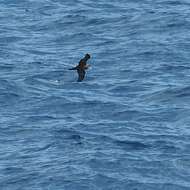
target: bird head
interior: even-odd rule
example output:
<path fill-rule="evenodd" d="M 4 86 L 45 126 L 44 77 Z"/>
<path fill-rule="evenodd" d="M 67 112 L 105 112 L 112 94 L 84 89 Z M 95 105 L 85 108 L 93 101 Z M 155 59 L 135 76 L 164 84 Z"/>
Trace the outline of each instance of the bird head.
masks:
<path fill-rule="evenodd" d="M 85 57 L 87 60 L 90 59 L 91 56 L 89 56 L 91 55 L 87 53 L 85 56 Z"/>

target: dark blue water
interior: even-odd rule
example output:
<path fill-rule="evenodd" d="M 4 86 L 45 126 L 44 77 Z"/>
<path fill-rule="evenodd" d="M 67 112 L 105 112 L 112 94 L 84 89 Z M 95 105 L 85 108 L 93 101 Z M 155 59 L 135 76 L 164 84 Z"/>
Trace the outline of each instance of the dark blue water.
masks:
<path fill-rule="evenodd" d="M 0 184 L 1 190 L 164 190 L 190 190 L 190 59 L 190 0 L 115 0 L 111 1 L 101 0 L 97 1 L 87 0 L 0 0 Z M 77 83 L 77 73 L 67 69 L 75 65 L 86 53 L 90 53 L 93 57 L 89 62 L 92 66 L 83 82 Z"/>

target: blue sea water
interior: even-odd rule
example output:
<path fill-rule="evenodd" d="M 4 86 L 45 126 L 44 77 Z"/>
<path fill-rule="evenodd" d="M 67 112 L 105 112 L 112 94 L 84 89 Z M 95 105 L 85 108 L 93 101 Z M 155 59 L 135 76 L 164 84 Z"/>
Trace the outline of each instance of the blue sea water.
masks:
<path fill-rule="evenodd" d="M 190 0 L 100 0 L 96 1 L 88 0 L 0 0 L 0 190 L 190 190 L 190 184 L 190 42 Z M 92 58 L 89 62 L 91 66 L 83 82 L 77 83 L 77 73 L 67 69 L 75 65 L 86 53 L 90 53 Z"/>

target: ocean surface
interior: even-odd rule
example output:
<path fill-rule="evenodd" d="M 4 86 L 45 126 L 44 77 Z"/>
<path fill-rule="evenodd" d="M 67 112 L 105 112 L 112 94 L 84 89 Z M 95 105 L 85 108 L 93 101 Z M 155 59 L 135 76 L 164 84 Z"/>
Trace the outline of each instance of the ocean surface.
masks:
<path fill-rule="evenodd" d="M 0 0 L 0 190 L 190 190 L 190 184 L 190 20 L 190 0 L 101 0 L 95 1 L 89 0 Z M 91 65 L 83 82 L 77 82 L 77 72 L 67 70 L 76 65 L 86 53 L 90 53 L 92 57 L 89 61 Z"/>

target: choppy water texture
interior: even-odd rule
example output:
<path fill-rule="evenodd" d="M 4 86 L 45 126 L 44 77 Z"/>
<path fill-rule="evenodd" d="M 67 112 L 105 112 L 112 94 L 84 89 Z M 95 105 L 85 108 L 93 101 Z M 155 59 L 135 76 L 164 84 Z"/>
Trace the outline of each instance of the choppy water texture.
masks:
<path fill-rule="evenodd" d="M 2 190 L 169 190 L 190 190 L 190 107 L 190 42 L 190 0 L 115 0 L 111 1 L 103 0 L 96 1 L 88 0 L 0 0 L 0 130 L 0 186 Z M 85 53 L 89 53 L 93 56 L 89 62 L 92 66 L 83 82 L 78 84 L 76 73 L 67 69 L 78 63 Z"/>

